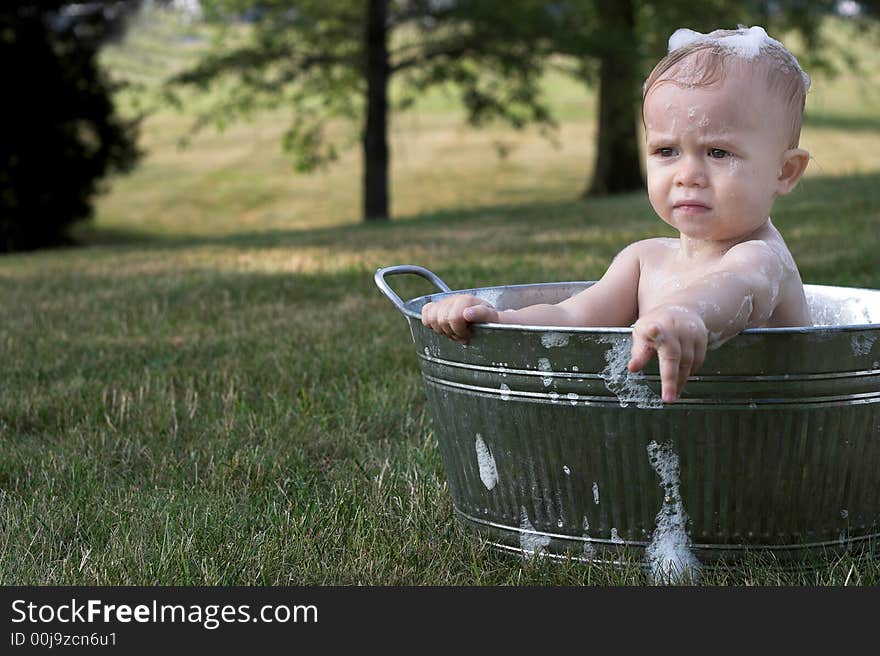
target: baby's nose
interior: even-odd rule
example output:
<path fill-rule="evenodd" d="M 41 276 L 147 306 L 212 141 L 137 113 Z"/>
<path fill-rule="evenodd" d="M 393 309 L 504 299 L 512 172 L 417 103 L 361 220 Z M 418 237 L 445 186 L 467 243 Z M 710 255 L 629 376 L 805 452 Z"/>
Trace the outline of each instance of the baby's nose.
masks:
<path fill-rule="evenodd" d="M 708 183 L 704 168 L 701 163 L 695 158 L 684 158 L 681 162 L 676 172 L 675 181 L 676 186 L 685 187 L 705 187 Z"/>

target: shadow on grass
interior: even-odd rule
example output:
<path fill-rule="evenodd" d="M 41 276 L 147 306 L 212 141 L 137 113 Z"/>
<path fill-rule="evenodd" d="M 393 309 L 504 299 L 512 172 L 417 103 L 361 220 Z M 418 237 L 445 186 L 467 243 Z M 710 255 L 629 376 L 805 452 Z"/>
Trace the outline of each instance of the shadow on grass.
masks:
<path fill-rule="evenodd" d="M 109 231 L 94 227 L 82 232 L 82 245 L 108 247 L 124 252 L 211 247 L 235 249 L 329 249 L 343 253 L 360 253 L 372 249 L 381 252 L 420 253 L 458 273 L 482 267 L 475 260 L 495 258 L 494 269 L 503 264 L 550 257 L 559 252 L 574 250 L 606 261 L 629 242 L 648 237 L 675 234 L 654 215 L 644 191 L 604 198 L 500 205 L 445 210 L 401 217 L 388 222 L 362 223 L 315 228 L 297 228 L 202 236 L 183 235 L 158 237 L 133 231 Z M 793 251 L 805 281 L 820 281 L 838 284 L 871 284 L 876 276 L 876 225 L 880 216 L 880 172 L 837 177 L 823 176 L 805 178 L 793 194 L 779 199 L 772 215 Z M 386 266 L 404 261 L 370 262 L 366 265 Z"/>

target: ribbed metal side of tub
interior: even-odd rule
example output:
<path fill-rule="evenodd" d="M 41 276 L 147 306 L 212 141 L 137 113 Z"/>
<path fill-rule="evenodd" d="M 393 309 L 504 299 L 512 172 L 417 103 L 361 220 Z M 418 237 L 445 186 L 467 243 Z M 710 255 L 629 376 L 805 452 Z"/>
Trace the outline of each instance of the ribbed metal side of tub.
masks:
<path fill-rule="evenodd" d="M 478 329 L 466 348 L 423 328 L 417 320 L 409 319 L 458 518 L 502 548 L 614 561 L 622 551 L 642 551 L 654 540 L 660 518 L 673 507 L 683 514 L 690 550 L 703 561 L 736 559 L 755 547 L 772 551 L 780 559 L 798 558 L 816 551 L 872 547 L 880 531 L 880 341 L 875 330 L 738 337 L 709 354 L 699 376 L 689 382 L 679 403 L 661 404 L 656 364 L 641 377 L 623 372 L 631 338 L 628 333 L 586 334 Z M 665 454 L 666 461 L 658 464 L 656 453 Z"/>

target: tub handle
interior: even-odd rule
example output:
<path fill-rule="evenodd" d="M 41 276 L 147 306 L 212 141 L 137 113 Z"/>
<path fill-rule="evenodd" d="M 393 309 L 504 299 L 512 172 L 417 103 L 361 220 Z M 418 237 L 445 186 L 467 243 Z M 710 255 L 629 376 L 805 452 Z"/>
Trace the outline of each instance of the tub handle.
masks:
<path fill-rule="evenodd" d="M 374 275 L 374 281 L 379 289 L 395 306 L 401 312 L 406 314 L 405 310 L 404 303 L 396 293 L 391 288 L 385 278 L 392 275 L 407 274 L 415 274 L 427 280 L 444 292 L 451 291 L 450 287 L 435 274 L 429 270 L 416 265 L 397 265 L 394 266 L 379 268 Z"/>

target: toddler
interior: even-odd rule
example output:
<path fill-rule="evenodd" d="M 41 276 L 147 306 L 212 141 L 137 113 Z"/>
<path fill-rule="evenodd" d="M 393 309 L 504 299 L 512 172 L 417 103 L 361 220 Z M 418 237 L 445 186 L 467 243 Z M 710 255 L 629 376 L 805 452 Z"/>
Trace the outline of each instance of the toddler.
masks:
<path fill-rule="evenodd" d="M 658 354 L 663 402 L 676 401 L 688 377 L 701 367 L 707 348 L 713 348 L 747 328 L 810 325 L 811 321 L 800 275 L 784 240 L 771 221 L 770 213 L 775 197 L 791 192 L 808 165 L 809 153 L 798 146 L 808 79 L 791 53 L 759 27 L 701 33 L 678 29 L 669 40 L 669 54 L 655 66 L 644 86 L 642 111 L 646 137 L 647 183 L 650 203 L 661 219 L 678 230 L 680 237 L 647 239 L 627 246 L 617 255 L 602 278 L 591 287 L 555 305 L 543 304 L 500 312 L 484 300 L 468 295 L 455 295 L 422 307 L 423 324 L 461 343 L 467 343 L 470 323 L 483 322 L 556 326 L 633 326 L 633 340 L 628 370 L 636 373 Z"/>

